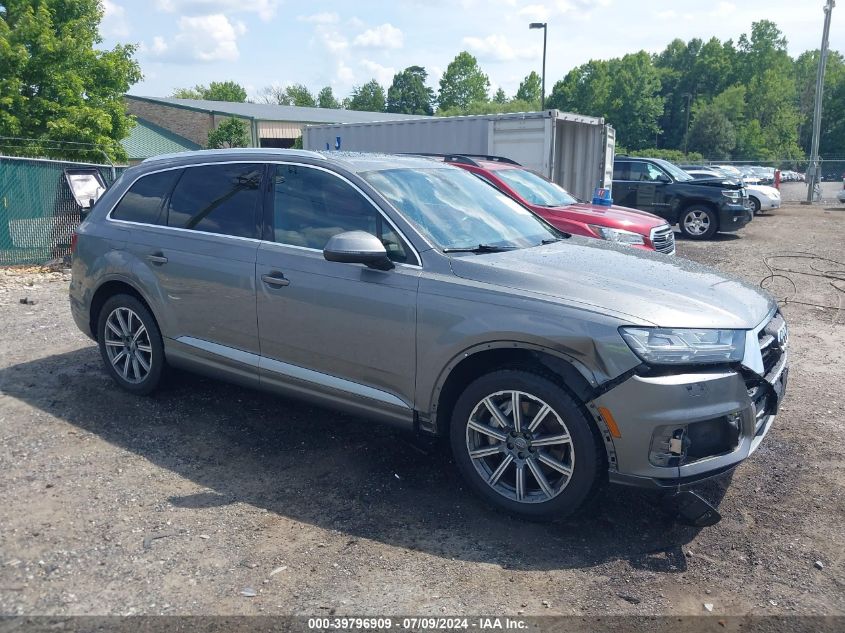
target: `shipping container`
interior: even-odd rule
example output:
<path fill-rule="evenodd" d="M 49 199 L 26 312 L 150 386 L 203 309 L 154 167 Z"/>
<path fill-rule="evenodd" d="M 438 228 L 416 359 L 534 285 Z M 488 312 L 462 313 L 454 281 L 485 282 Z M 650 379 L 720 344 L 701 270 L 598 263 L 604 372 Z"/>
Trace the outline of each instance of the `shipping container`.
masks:
<path fill-rule="evenodd" d="M 590 200 L 596 187 L 611 188 L 616 131 L 602 119 L 552 110 L 539 112 L 449 117 L 435 117 L 364 123 L 308 125 L 303 130 L 303 148 L 313 150 L 339 150 L 372 152 L 494 155 L 508 158 L 558 183 L 579 199 Z"/>

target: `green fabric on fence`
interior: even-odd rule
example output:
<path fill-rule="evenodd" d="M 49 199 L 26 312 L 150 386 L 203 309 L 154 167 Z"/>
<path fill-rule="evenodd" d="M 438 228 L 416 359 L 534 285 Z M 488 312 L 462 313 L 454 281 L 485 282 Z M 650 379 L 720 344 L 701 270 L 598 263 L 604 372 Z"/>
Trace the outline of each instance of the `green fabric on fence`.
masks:
<path fill-rule="evenodd" d="M 111 168 L 107 166 L 74 163 L 70 162 L 0 156 L 0 265 L 34 264 L 69 255 L 72 234 L 79 222 L 80 210 L 65 179 L 64 170 L 68 168 L 96 167 L 106 183 L 111 183 Z"/>

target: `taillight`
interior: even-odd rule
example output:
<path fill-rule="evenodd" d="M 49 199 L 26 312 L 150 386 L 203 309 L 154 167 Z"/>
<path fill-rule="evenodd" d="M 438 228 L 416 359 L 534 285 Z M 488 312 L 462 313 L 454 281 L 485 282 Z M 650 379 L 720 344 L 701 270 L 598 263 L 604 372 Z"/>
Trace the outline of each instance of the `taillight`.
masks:
<path fill-rule="evenodd" d="M 71 255 L 74 255 L 76 253 L 78 241 L 78 235 L 75 231 L 72 233 L 71 240 Z"/>

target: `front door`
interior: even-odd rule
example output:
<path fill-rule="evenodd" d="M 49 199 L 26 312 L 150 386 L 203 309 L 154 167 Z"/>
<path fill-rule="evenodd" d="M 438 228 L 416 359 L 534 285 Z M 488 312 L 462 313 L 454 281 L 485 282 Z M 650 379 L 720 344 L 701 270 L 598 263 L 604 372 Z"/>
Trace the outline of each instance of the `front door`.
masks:
<path fill-rule="evenodd" d="M 261 342 L 261 382 L 312 394 L 358 400 L 363 408 L 387 408 L 401 415 L 411 415 L 414 399 L 415 339 L 417 289 L 421 270 L 416 255 L 373 202 L 347 180 L 327 170 L 312 166 L 285 164 L 276 167 L 268 203 L 273 212 L 266 214 L 272 239 L 259 245 L 256 270 L 258 324 Z M 388 271 L 374 270 L 361 265 L 325 261 L 322 250 L 331 235 L 352 230 L 368 231 L 381 239 L 396 267 Z"/>

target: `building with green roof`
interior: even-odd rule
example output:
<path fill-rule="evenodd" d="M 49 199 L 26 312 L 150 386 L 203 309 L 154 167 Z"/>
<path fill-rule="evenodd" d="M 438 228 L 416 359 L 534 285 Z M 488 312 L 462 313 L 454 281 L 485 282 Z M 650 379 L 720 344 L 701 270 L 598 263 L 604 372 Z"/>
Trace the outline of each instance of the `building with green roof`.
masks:
<path fill-rule="evenodd" d="M 128 155 L 129 164 L 134 165 L 146 159 L 157 155 L 202 149 L 202 146 L 197 143 L 142 118 L 137 118 L 136 123 L 132 128 L 128 137 L 122 140 L 121 142 Z"/>

